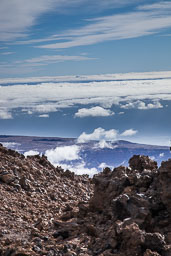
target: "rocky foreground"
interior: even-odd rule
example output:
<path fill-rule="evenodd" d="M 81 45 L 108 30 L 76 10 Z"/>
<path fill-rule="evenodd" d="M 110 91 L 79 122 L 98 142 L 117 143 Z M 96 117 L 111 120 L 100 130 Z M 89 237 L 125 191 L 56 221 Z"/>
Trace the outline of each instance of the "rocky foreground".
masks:
<path fill-rule="evenodd" d="M 130 159 L 128 168 L 121 166 L 112 171 L 106 167 L 103 172 L 95 176 L 91 180 L 87 175 L 79 176 L 75 175 L 69 171 L 65 171 L 59 167 L 56 168 L 50 164 L 45 156 L 34 156 L 25 158 L 24 156 L 12 150 L 8 150 L 0 144 L 0 256 L 32 256 L 36 255 L 57 256 L 70 256 L 75 255 L 86 256 L 91 255 L 108 256 L 112 255 L 125 256 L 171 256 L 171 160 L 162 163 L 160 168 L 157 167 L 157 163 L 144 156 L 134 156 Z"/>

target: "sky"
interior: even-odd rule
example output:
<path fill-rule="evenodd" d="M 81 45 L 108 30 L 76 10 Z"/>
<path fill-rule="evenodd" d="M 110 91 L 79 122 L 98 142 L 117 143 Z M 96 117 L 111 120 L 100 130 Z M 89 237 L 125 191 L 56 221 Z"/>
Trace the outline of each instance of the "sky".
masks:
<path fill-rule="evenodd" d="M 168 145 L 170 138 L 171 122 L 169 118 L 171 110 L 171 1 L 129 0 L 37 0 L 0 0 L 0 134 L 70 137 L 78 137 L 85 141 L 93 139 L 102 140 L 109 140 L 124 139 L 142 143 Z"/>

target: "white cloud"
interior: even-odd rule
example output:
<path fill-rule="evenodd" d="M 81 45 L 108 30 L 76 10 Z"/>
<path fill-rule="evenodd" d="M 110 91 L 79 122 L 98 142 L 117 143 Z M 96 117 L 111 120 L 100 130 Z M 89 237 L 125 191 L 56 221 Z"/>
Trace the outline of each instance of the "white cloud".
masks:
<path fill-rule="evenodd" d="M 103 107 L 97 106 L 95 107 L 89 108 L 85 108 L 79 109 L 77 113 L 75 113 L 75 117 L 79 117 L 81 118 L 90 116 L 93 117 L 100 116 L 104 117 L 106 116 L 110 116 L 114 115 L 114 112 L 110 111 L 112 110 L 101 108 Z"/>
<path fill-rule="evenodd" d="M 56 112 L 57 110 L 57 108 L 53 105 L 45 104 L 43 105 L 38 105 L 32 108 L 32 112 L 43 113 Z"/>
<path fill-rule="evenodd" d="M 164 153 L 160 153 L 159 156 L 160 158 L 164 157 Z"/>
<path fill-rule="evenodd" d="M 113 167 L 114 166 L 111 166 L 103 162 L 98 166 L 99 170 L 100 168 L 102 172 L 104 168 L 109 167 L 112 171 Z"/>
<path fill-rule="evenodd" d="M 145 72 L 135 73 L 133 72 L 129 73 L 125 73 L 105 74 L 91 75 L 63 76 L 52 76 L 36 77 L 16 78 L 1 78 L 0 80 L 0 84 L 21 83 L 31 83 L 52 82 L 75 82 L 75 81 L 79 82 L 84 81 L 84 82 L 93 81 L 91 82 L 100 81 L 117 81 L 124 80 L 122 81 L 133 80 L 146 80 L 151 79 L 149 80 L 159 79 L 163 79 L 170 78 L 171 76 L 171 71 L 160 71 L 156 72 Z"/>
<path fill-rule="evenodd" d="M 91 140 L 103 140 L 112 141 L 116 139 L 118 133 L 117 130 L 113 129 L 109 130 L 106 130 L 100 127 L 96 129 L 93 132 L 93 133 L 88 134 L 84 132 L 79 136 L 77 141 L 79 142 L 77 143 L 83 143 L 87 142 Z"/>
<path fill-rule="evenodd" d="M 81 175 L 86 174 L 90 176 L 91 177 L 96 174 L 98 173 L 98 172 L 97 168 L 94 167 L 90 168 L 86 167 L 86 165 L 84 161 L 80 162 L 82 163 L 72 164 L 73 165 L 67 164 L 63 164 L 59 163 L 54 165 L 56 166 L 60 165 L 64 170 L 68 170 L 67 169 L 73 172 L 78 175 Z"/>
<path fill-rule="evenodd" d="M 1 52 L 0 54 L 3 55 L 10 55 L 16 53 L 14 52 Z"/>
<path fill-rule="evenodd" d="M 109 8 L 116 6 L 127 4 L 129 4 L 130 0 L 125 0 L 120 4 L 120 1 L 116 0 L 111 0 L 106 3 L 102 0 L 95 1 L 85 0 L 39 0 L 12 0 L 14 1 L 1 0 L 0 17 L 0 35 L 1 41 L 13 40 L 17 38 L 25 38 L 28 34 L 30 26 L 31 27 L 37 23 L 39 18 L 42 14 L 47 13 L 51 11 L 60 12 L 65 10 L 72 11 L 77 7 L 83 7 L 80 9 L 84 10 L 87 7 L 91 6 L 90 10 L 94 5 L 94 12 L 100 9 Z M 131 0 L 132 3 L 136 0 Z M 98 6 L 97 4 L 98 1 Z"/>
<path fill-rule="evenodd" d="M 6 109 L 1 108 L 0 111 L 0 119 L 12 119 L 13 118 L 11 113 Z"/>
<path fill-rule="evenodd" d="M 94 146 L 97 148 L 103 149 L 106 148 L 113 149 L 117 147 L 116 145 L 112 145 L 111 143 L 104 140 L 100 140 L 98 144 Z"/>
<path fill-rule="evenodd" d="M 154 109 L 163 108 L 163 105 L 157 100 L 158 101 L 154 101 L 151 103 L 147 103 L 146 105 L 146 103 L 142 101 L 128 102 L 127 104 L 119 106 L 124 109 L 129 109 L 136 108 L 141 110 L 145 110 Z"/>
<path fill-rule="evenodd" d="M 22 145 L 20 143 L 10 142 L 0 142 L 1 143 L 2 143 L 4 147 L 11 148 L 15 148 L 17 146 Z"/>
<path fill-rule="evenodd" d="M 161 32 L 163 30 L 171 27 L 171 2 L 166 2 L 166 7 L 161 9 L 151 5 L 144 7 L 140 7 L 133 12 L 126 13 L 107 16 L 86 20 L 86 24 L 89 22 L 89 24 L 82 27 L 78 29 L 69 30 L 58 35 L 65 37 L 66 35 L 66 39 L 64 42 L 60 42 L 38 46 L 37 47 L 41 48 L 58 49 L 67 48 L 86 45 L 90 45 L 106 41 L 133 38 L 150 35 Z M 162 5 L 163 3 L 159 4 Z"/>
<path fill-rule="evenodd" d="M 147 105 L 143 102 L 139 102 L 139 104 L 138 109 L 142 109 L 146 110 L 151 109 L 163 108 L 162 104 L 158 101 L 152 103 L 148 103 Z"/>
<path fill-rule="evenodd" d="M 166 10 L 171 8 L 171 3 L 168 1 L 163 1 L 161 2 L 151 4 L 145 5 L 144 5 L 137 7 L 137 9 L 142 10 L 152 10 L 159 9 L 160 11 L 162 10 Z"/>
<path fill-rule="evenodd" d="M 35 72 L 39 70 L 42 70 L 44 66 L 51 64 L 55 64 L 60 62 L 71 61 L 82 61 L 93 60 L 96 58 L 91 58 L 87 56 L 83 56 L 61 55 L 44 55 L 38 57 L 27 59 L 20 61 L 11 61 L 13 62 L 3 64 L 1 61 L 0 66 L 0 74 L 19 74 L 21 75 L 21 71 L 24 75 L 26 73 Z M 0 54 L 5 55 L 13 54 L 15 52 L 3 52 L 5 53 L 0 53 Z"/>
<path fill-rule="evenodd" d="M 43 114 L 38 116 L 41 118 L 49 118 L 49 115 L 47 114 Z"/>
<path fill-rule="evenodd" d="M 61 162 L 62 161 L 69 161 L 76 160 L 80 159 L 79 152 L 80 154 L 80 147 L 76 145 L 72 145 L 70 146 L 66 146 L 56 147 L 55 149 L 47 150 L 45 153 L 45 154 L 48 158 L 48 159 L 52 164 L 56 164 Z"/>
<path fill-rule="evenodd" d="M 24 153 L 24 155 L 25 157 L 30 156 L 39 155 L 39 152 L 34 150 L 30 150 Z"/>
<path fill-rule="evenodd" d="M 48 82 L 50 78 L 34 78 L 29 81 L 38 81 L 37 84 L 28 84 L 24 82 L 30 79 L 21 79 L 21 80 L 24 83 L 5 86 L 0 86 L 0 103 L 1 107 L 0 114 L 1 117 L 12 118 L 11 111 L 20 108 L 27 112 L 45 114 L 50 112 L 54 112 L 60 109 L 72 107 L 75 105 L 87 105 L 91 104 L 98 105 L 102 107 L 106 106 L 110 107 L 114 104 L 118 105 L 119 103 L 122 108 L 154 108 L 161 108 L 160 100 L 171 100 L 171 93 L 170 80 L 169 78 L 144 80 L 139 79 L 135 80 L 131 80 L 131 73 L 126 75 L 116 75 L 116 79 L 123 76 L 130 80 L 118 81 L 117 80 L 111 81 L 107 81 L 109 77 L 115 79 L 114 75 L 106 75 L 107 79 L 106 81 L 92 81 L 83 83 L 79 82 L 74 82 L 74 77 L 65 77 L 72 82 L 61 82 L 66 78 L 60 77 L 55 82 Z M 139 77 L 158 77 L 162 78 L 162 75 L 167 77 L 171 76 L 171 72 L 166 73 L 146 74 L 142 73 Z M 19 79 L 1 79 L 0 83 L 7 83 L 7 81 L 11 83 L 16 83 L 20 81 Z M 87 80 L 91 77 L 83 77 L 77 79 Z M 143 105 L 144 100 L 150 101 L 150 103 Z M 138 74 L 132 76 L 133 77 L 138 77 Z M 94 76 L 94 80 L 98 76 Z M 100 80 L 103 76 L 99 76 Z M 5 111 L 5 115 L 1 113 Z M 45 79 L 45 82 L 41 81 Z M 105 74 L 103 77 L 105 79 Z"/>
<path fill-rule="evenodd" d="M 15 66 L 19 64 L 23 66 L 23 65 L 28 66 L 33 66 L 46 65 L 59 62 L 70 61 L 78 61 L 91 60 L 94 58 L 90 58 L 86 56 L 81 56 L 63 55 L 42 55 L 44 56 L 35 57 L 30 59 L 26 59 L 22 61 L 16 61 L 12 64 L 15 65 Z"/>
<path fill-rule="evenodd" d="M 138 131 L 133 129 L 130 129 L 126 130 L 122 133 L 119 135 L 123 136 L 127 137 L 125 136 L 131 136 L 135 135 Z"/>

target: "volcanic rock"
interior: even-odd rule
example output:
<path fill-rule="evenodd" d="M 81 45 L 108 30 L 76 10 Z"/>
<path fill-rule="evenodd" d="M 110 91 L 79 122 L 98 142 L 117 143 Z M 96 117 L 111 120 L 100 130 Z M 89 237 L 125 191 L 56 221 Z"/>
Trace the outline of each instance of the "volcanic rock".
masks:
<path fill-rule="evenodd" d="M 170 256 L 171 250 L 171 160 L 162 162 L 161 167 L 157 169 L 157 163 L 146 156 L 134 156 L 129 160 L 130 166 L 128 167 L 119 166 L 113 170 L 107 167 L 103 172 L 96 175 L 91 179 L 86 175 L 79 176 L 69 171 L 65 171 L 60 167 L 54 167 L 45 156 L 32 156 L 26 158 L 17 152 L 7 149 L 0 145 L 0 256 L 55 256 L 59 255 L 64 256 L 72 256 L 76 255 L 83 256 Z"/>

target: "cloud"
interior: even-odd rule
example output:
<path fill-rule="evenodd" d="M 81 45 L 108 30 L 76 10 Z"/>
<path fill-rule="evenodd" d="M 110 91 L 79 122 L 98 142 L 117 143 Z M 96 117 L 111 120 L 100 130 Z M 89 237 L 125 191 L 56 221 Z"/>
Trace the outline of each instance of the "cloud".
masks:
<path fill-rule="evenodd" d="M 10 142 L 0 142 L 1 143 L 2 143 L 4 147 L 11 148 L 16 148 L 16 146 L 22 145 L 20 143 Z"/>
<path fill-rule="evenodd" d="M 45 153 L 45 154 L 50 162 L 55 166 L 60 166 L 65 170 L 67 169 L 73 172 L 78 175 L 89 174 L 87 175 L 93 176 L 93 175 L 98 173 L 98 171 L 95 167 L 91 168 L 86 167 L 86 164 L 82 158 L 80 157 L 81 147 L 77 145 L 73 145 L 69 146 L 64 146 L 56 147 L 55 149 L 47 150 Z M 73 161 L 77 160 L 76 161 L 76 162 Z M 69 162 L 71 161 L 72 163 Z"/>
<path fill-rule="evenodd" d="M 94 10 L 95 12 L 100 9 L 110 8 L 113 7 L 126 4 L 126 5 L 135 2 L 135 0 L 130 1 L 126 0 L 122 1 L 121 5 L 119 0 L 111 0 L 106 3 L 102 0 L 95 1 L 85 0 L 38 0 L 15 0 L 11 1 L 1 0 L 0 17 L 0 35 L 1 41 L 5 41 L 14 40 L 18 38 L 23 38 L 27 37 L 29 33 L 29 29 L 39 22 L 39 17 L 45 13 L 52 12 L 60 13 L 66 10 L 70 12 L 74 10 L 77 7 L 83 7 L 78 10 L 83 10 L 87 7 L 93 8 L 94 5 Z"/>
<path fill-rule="evenodd" d="M 79 117 L 81 118 L 90 116 L 92 117 L 96 117 L 103 116 L 101 117 L 110 116 L 114 115 L 114 112 L 110 111 L 112 110 L 101 108 L 103 107 L 97 106 L 95 107 L 89 108 L 85 108 L 79 109 L 77 113 L 75 113 L 75 117 Z"/>
<path fill-rule="evenodd" d="M 114 166 L 109 166 L 109 165 L 103 162 L 98 166 L 99 170 L 100 168 L 102 172 L 104 168 L 109 167 L 112 171 L 113 167 Z"/>
<path fill-rule="evenodd" d="M 0 111 L 0 119 L 12 119 L 13 118 L 11 113 L 7 111 L 9 110 L 1 108 Z"/>
<path fill-rule="evenodd" d="M 131 136 L 135 135 L 138 131 L 137 130 L 129 129 L 127 130 L 126 130 L 122 133 L 119 135 L 127 137 L 125 136 Z"/>
<path fill-rule="evenodd" d="M 159 71 L 157 72 L 143 72 L 135 73 L 137 72 L 125 73 L 106 74 L 90 75 L 79 75 L 73 76 L 75 75 L 65 76 L 49 76 L 39 77 L 13 78 L 0 78 L 0 84 L 21 83 L 19 84 L 26 83 L 31 83 L 54 82 L 76 82 L 74 81 L 80 82 L 84 81 L 85 82 L 90 82 L 88 81 L 94 82 L 115 81 L 122 82 L 130 80 L 138 80 L 136 81 L 143 80 L 151 80 L 162 79 L 171 78 L 171 71 Z"/>
<path fill-rule="evenodd" d="M 90 168 L 86 167 L 86 163 L 83 161 L 80 162 L 82 163 L 71 164 L 73 165 L 69 164 L 60 164 L 60 163 L 55 165 L 55 166 L 60 165 L 64 170 L 68 170 L 67 169 L 73 172 L 78 175 L 81 175 L 86 174 L 90 176 L 91 177 L 96 174 L 98 173 L 98 172 L 97 168 L 93 167 L 94 168 Z"/>
<path fill-rule="evenodd" d="M 82 56 L 62 55 L 42 55 L 44 56 L 34 57 L 36 58 L 25 59 L 21 61 L 13 61 L 10 63 L 5 63 L 0 62 L 0 74 L 16 74 L 14 73 L 22 75 L 21 74 L 21 71 L 24 75 L 26 73 L 35 72 L 43 68 L 44 66 L 61 62 L 72 61 L 80 61 L 95 60 L 95 58 L 91 58 L 86 56 Z M 5 55 L 13 54 L 15 52 L 3 52 L 5 53 L 0 53 L 0 54 Z"/>
<path fill-rule="evenodd" d="M 55 149 L 47 150 L 45 153 L 45 154 L 48 158 L 49 161 L 54 164 L 60 163 L 62 161 L 69 161 L 76 160 L 80 159 L 79 152 L 80 154 L 80 147 L 76 145 L 72 145 L 70 146 L 56 147 Z"/>
<path fill-rule="evenodd" d="M 171 27 L 171 3 L 167 1 L 164 8 L 158 8 L 154 5 L 148 5 L 137 8 L 134 12 L 130 12 L 121 14 L 117 14 L 109 16 L 105 16 L 92 19 L 86 20 L 86 25 L 78 29 L 69 30 L 58 35 L 59 36 L 66 37 L 66 40 L 62 42 L 57 42 L 52 44 L 48 44 L 36 46 L 40 48 L 55 49 L 71 48 L 70 47 L 82 46 L 95 44 L 107 41 L 124 39 L 141 37 L 159 33 L 163 30 Z M 158 5 L 163 5 L 163 2 Z"/>
<path fill-rule="evenodd" d="M 0 53 L 2 55 L 10 55 L 16 53 L 14 52 L 4 52 Z"/>
<path fill-rule="evenodd" d="M 153 101 L 152 103 L 148 103 L 146 104 L 145 102 L 141 101 L 138 101 L 134 102 L 130 102 L 124 105 L 119 106 L 124 109 L 129 109 L 136 108 L 141 110 L 145 110 L 154 109 L 163 108 L 163 105 L 158 101 Z"/>
<path fill-rule="evenodd" d="M 47 114 L 43 114 L 38 116 L 41 118 L 49 118 L 49 115 Z"/>
<path fill-rule="evenodd" d="M 102 149 L 106 148 L 113 149 L 117 147 L 116 145 L 112 145 L 111 143 L 106 141 L 103 139 L 104 140 L 100 140 L 98 144 L 95 145 L 95 148 L 99 148 Z"/>
<path fill-rule="evenodd" d="M 7 84 L 7 81 L 14 84 L 6 86 L 0 86 L 0 103 L 1 107 L 0 112 L 1 117 L 12 118 L 11 112 L 17 109 L 17 111 L 23 110 L 27 113 L 35 113 L 46 114 L 51 112 L 55 112 L 61 109 L 81 105 L 97 105 L 103 108 L 110 107 L 115 104 L 125 109 L 130 108 L 148 109 L 157 108 L 161 108 L 162 106 L 159 100 L 171 100 L 171 95 L 170 78 L 163 78 L 166 74 L 166 77 L 171 76 L 171 72 L 168 73 L 156 73 L 156 77 L 160 77 L 160 79 L 149 79 L 144 80 L 145 77 L 155 77 L 154 73 L 146 76 L 146 72 L 138 76 L 133 74 L 132 78 L 137 77 L 144 77 L 143 79 L 131 80 L 131 75 L 132 74 L 122 75 L 103 75 L 104 80 L 106 76 L 108 80 L 100 81 L 88 80 L 89 76 L 82 77 L 78 77 L 78 82 L 74 81 L 74 77 L 66 77 L 66 82 L 64 77 L 60 77 L 54 81 L 48 82 L 50 78 L 31 78 L 29 83 L 29 79 L 1 79 L 0 84 Z M 114 77 L 127 77 L 128 80 L 118 81 L 114 79 Z M 113 81 L 108 81 L 109 77 L 113 77 Z M 145 101 L 151 102 L 147 104 L 143 103 Z M 94 76 L 93 79 L 97 78 L 98 76 Z M 84 83 L 80 82 L 84 80 L 85 79 Z M 98 78 L 101 79 L 102 75 Z"/>
<path fill-rule="evenodd" d="M 25 158 L 26 157 L 28 156 L 39 155 L 39 152 L 34 150 L 30 150 L 24 153 Z"/>
<path fill-rule="evenodd" d="M 15 66 L 17 64 L 24 64 L 22 63 L 33 65 L 38 65 L 43 63 L 45 66 L 45 64 L 47 65 L 52 63 L 68 61 L 80 61 L 94 59 L 84 56 L 80 56 L 64 55 L 43 55 L 43 56 L 27 59 L 26 59 L 22 61 L 18 61 L 14 62 Z"/>
<path fill-rule="evenodd" d="M 34 107 L 33 107 L 31 111 L 34 112 L 39 113 L 43 113 L 56 112 L 57 110 L 57 109 L 54 105 L 46 104 L 41 104 L 43 105 L 38 105 Z"/>
<path fill-rule="evenodd" d="M 109 130 L 106 130 L 100 127 L 96 129 L 93 132 L 93 133 L 88 134 L 84 132 L 79 136 L 77 141 L 79 142 L 77 143 L 83 143 L 87 142 L 91 140 L 103 140 L 112 141 L 116 139 L 118 133 L 117 130 L 113 129 Z"/>

